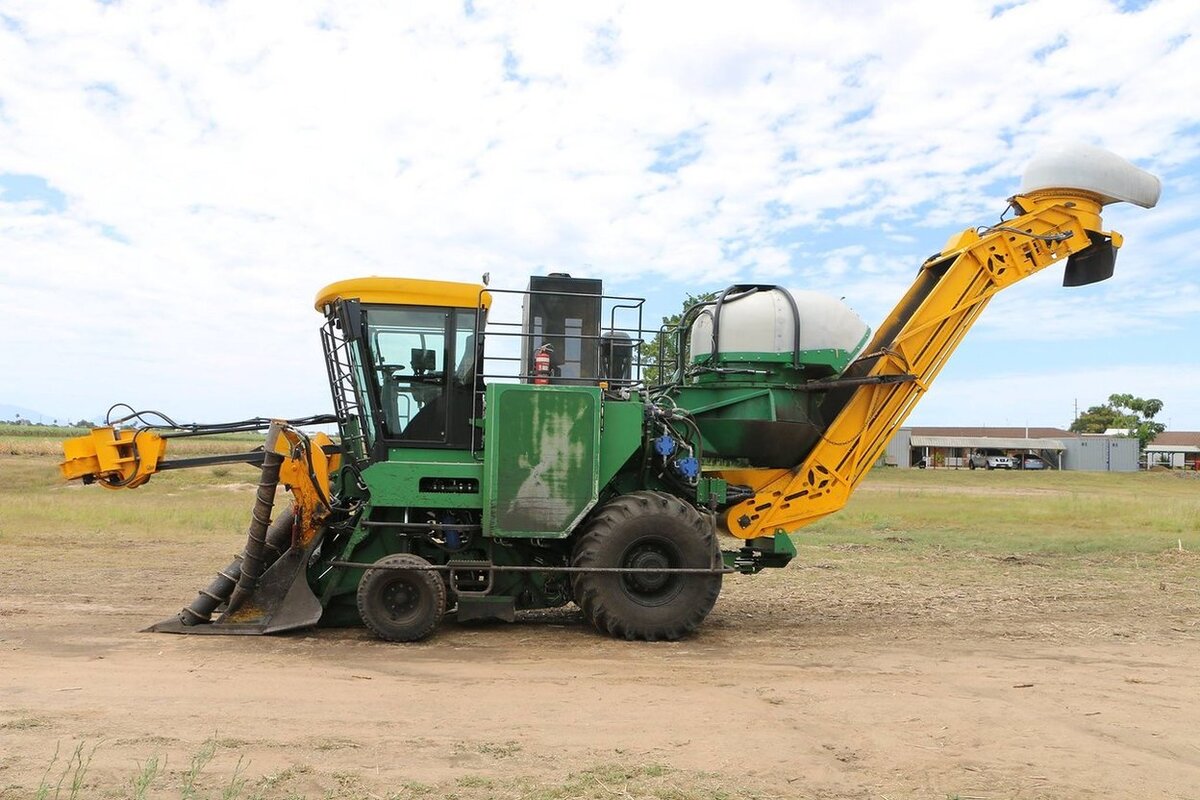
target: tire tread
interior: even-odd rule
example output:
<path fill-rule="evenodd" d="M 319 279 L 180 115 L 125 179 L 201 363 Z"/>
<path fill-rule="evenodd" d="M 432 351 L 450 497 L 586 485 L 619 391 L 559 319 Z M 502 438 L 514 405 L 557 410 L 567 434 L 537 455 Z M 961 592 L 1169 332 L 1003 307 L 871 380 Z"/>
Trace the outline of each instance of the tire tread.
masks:
<path fill-rule="evenodd" d="M 438 627 L 446 610 L 447 600 L 445 585 L 441 577 L 431 571 L 421 570 L 416 573 L 432 592 L 434 599 L 434 612 L 426 623 L 410 634 L 399 636 L 377 623 L 373 618 L 372 610 L 368 606 L 367 592 L 361 588 L 374 573 L 369 569 L 364 572 L 356 598 L 359 615 L 365 626 L 381 639 L 394 642 L 410 642 L 426 638 Z M 374 563 L 380 566 L 427 566 L 429 562 L 418 556 L 411 554 L 394 554 L 380 559 Z"/>
<path fill-rule="evenodd" d="M 641 491 L 621 496 L 607 503 L 591 521 L 577 542 L 572 559 L 573 566 L 613 566 L 599 563 L 604 545 L 619 533 L 623 525 L 636 518 L 650 514 L 663 516 L 693 530 L 706 551 L 712 553 L 710 565 L 715 565 L 718 551 L 715 533 L 695 509 L 678 498 L 661 492 Z M 611 636 L 628 640 L 675 641 L 693 632 L 702 624 L 719 596 L 721 582 L 719 574 L 703 588 L 696 602 L 667 624 L 656 625 L 633 619 L 623 618 L 614 599 L 606 596 L 606 589 L 612 582 L 591 579 L 588 574 L 579 574 L 574 581 L 575 599 L 586 617 L 596 629 Z M 688 576 L 697 579 L 704 576 Z"/>

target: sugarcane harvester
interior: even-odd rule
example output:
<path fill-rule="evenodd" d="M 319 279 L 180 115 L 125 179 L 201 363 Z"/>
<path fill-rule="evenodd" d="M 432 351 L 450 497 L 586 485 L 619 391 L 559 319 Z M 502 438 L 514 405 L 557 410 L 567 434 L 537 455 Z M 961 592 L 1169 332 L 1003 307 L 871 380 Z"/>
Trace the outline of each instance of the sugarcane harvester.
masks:
<path fill-rule="evenodd" d="M 169 458 L 173 438 L 263 427 L 267 436 L 261 451 L 224 457 L 259 464 L 261 475 L 246 547 L 184 610 L 150 629 L 181 633 L 267 633 L 311 626 L 364 624 L 384 640 L 409 641 L 427 637 L 450 611 L 459 619 L 513 618 L 517 611 L 575 604 L 597 630 L 626 639 L 675 640 L 695 630 L 713 608 L 726 573 L 784 567 L 796 553 L 788 534 L 843 507 L 994 294 L 1053 264 L 1065 265 L 1064 285 L 1085 285 L 1111 277 L 1121 236 L 1102 229 L 1101 208 L 1122 200 L 1149 208 L 1159 199 L 1159 180 L 1104 150 L 1073 146 L 1035 157 L 999 224 L 965 230 L 922 264 L 912 285 L 873 335 L 853 311 L 833 298 L 766 285 L 736 285 L 686 310 L 674 331 L 677 354 L 642 353 L 641 299 L 605 297 L 599 281 L 556 275 L 534 277 L 524 293 L 489 289 L 485 285 L 391 278 L 364 278 L 333 283 L 317 295 L 337 436 L 304 433 L 310 420 L 253 420 L 228 426 L 181 425 L 142 412 L 65 443 L 64 475 L 111 488 L 135 488 L 159 471 L 213 460 Z M 487 322 L 495 298 L 521 302 L 521 323 Z M 642 381 L 641 364 L 653 360 L 660 374 L 655 382 Z M 280 483 L 292 492 L 290 502 L 274 501 Z"/>

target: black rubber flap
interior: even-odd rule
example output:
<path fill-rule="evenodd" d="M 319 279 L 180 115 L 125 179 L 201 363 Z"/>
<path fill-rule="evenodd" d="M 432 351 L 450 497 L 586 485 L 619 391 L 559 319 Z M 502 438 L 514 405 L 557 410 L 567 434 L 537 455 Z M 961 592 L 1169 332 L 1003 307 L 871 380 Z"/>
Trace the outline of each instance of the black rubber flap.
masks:
<path fill-rule="evenodd" d="M 1070 256 L 1064 273 L 1063 286 L 1069 287 L 1082 286 L 1102 281 L 1112 277 L 1114 273 L 1117 248 L 1113 246 L 1110 238 L 1098 233 L 1089 231 L 1088 236 L 1092 243 L 1088 248 Z"/>

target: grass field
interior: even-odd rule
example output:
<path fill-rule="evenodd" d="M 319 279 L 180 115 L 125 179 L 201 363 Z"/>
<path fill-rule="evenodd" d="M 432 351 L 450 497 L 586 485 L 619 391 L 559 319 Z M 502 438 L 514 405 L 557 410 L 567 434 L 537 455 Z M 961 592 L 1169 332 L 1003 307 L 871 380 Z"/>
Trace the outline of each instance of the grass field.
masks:
<path fill-rule="evenodd" d="M 933 651 L 953 652 L 958 638 L 1073 646 L 1121 638 L 1151 642 L 1167 636 L 1195 637 L 1200 567 L 1200 481 L 1189 475 L 1162 473 L 1123 474 L 880 469 L 875 471 L 843 511 L 793 535 L 800 555 L 789 569 L 729 580 L 709 624 L 718 645 L 727 638 L 768 664 L 798 647 L 834 649 L 873 637 L 927 641 Z M 367 744 L 311 745 L 304 765 L 274 768 L 233 756 L 243 748 L 217 740 L 196 742 L 166 730 L 163 750 L 151 735 L 140 745 L 117 745 L 128 767 L 108 765 L 95 775 L 87 753 L 113 747 L 105 738 L 78 735 L 38 709 L 0 709 L 0 736 L 41 736 L 61 748 L 44 750 L 37 779 L 13 778 L 0 755 L 0 798 L 160 797 L 165 798 L 377 798 L 455 797 L 470 800 L 495 797 L 568 798 L 737 798 L 790 796 L 776 787 L 740 782 L 726 773 L 683 770 L 657 755 L 574 762 L 568 768 L 546 771 L 544 755 L 514 742 L 501 758 L 491 742 L 462 745 L 494 766 L 380 788 L 367 771 L 320 769 L 329 749 L 360 748 Z M 102 598 L 83 585 L 69 589 L 75 605 L 111 602 L 161 565 L 172 564 L 172 579 L 185 586 L 195 579 L 174 575 L 189 565 L 202 574 L 219 565 L 244 536 L 256 470 L 239 464 L 163 473 L 133 493 L 63 483 L 56 474 L 55 436 L 0 429 L 0 543 L 7 566 L 1 573 L 17 595 L 51 599 L 63 576 L 85 568 L 116 583 Z M 175 601 L 156 597 L 136 614 L 148 622 Z M 804 619 L 802 633 L 780 633 L 780 615 Z M 258 440 L 242 436 L 220 446 L 244 450 Z M 539 647 L 559 649 L 547 634 Z M 613 650 L 613 658 L 632 657 L 627 650 Z M 892 797 L 954 796 L 896 793 Z M 0 627 L 12 621 L 0 607 Z M 191 743 L 180 756 L 179 741 Z"/>
<path fill-rule="evenodd" d="M 989 553 L 1004 552 L 1071 554 L 1101 554 L 1154 553 L 1180 546 L 1200 551 L 1200 475 L 1181 472 L 1093 473 L 1065 471 L 1027 472 L 877 469 L 843 511 L 813 525 L 802 534 L 823 541 L 867 542 L 888 535 L 908 537 L 920 545 Z"/>
<path fill-rule="evenodd" d="M 876 469 L 843 510 L 795 534 L 795 541 L 802 547 L 890 544 L 916 552 L 944 550 L 978 554 L 1075 555 L 1114 558 L 1173 550 L 1200 551 L 1200 477 L 1192 473 L 1151 472 L 1125 473 L 948 471 Z M 250 510 L 239 490 L 257 481 L 256 469 L 241 464 L 164 472 L 133 494 L 62 482 L 47 452 L 61 447 L 60 440 L 0 436 L 0 467 L 5 472 L 0 492 L 6 524 L 32 535 L 48 534 L 78 525 L 112 536 L 167 535 L 188 541 L 199 535 L 241 529 Z M 223 438 L 215 446 L 225 453 L 251 449 L 260 440 L 244 436 Z M 35 442 L 37 455 L 11 453 L 22 440 Z M 45 513 L 51 501 L 55 514 Z"/>

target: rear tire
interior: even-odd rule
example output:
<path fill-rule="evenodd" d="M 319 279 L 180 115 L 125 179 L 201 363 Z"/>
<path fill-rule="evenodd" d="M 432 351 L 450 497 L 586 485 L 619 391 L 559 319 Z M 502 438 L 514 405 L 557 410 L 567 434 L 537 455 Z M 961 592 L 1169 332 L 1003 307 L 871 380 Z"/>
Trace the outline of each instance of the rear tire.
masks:
<path fill-rule="evenodd" d="M 572 562 L 575 567 L 684 568 L 710 569 L 721 564 L 713 526 L 692 507 L 672 495 L 645 491 L 628 494 L 606 504 L 587 526 L 575 546 Z M 573 595 L 587 620 L 599 631 L 626 640 L 676 640 L 696 630 L 711 610 L 721 590 L 722 574 L 655 574 L 578 573 L 573 582 Z"/>
<path fill-rule="evenodd" d="M 392 567 L 384 569 L 369 568 L 364 572 L 357 591 L 357 607 L 363 623 L 379 637 L 387 641 L 402 642 L 417 641 L 430 635 L 438 627 L 446 608 L 446 589 L 444 581 L 435 571 L 424 569 L 397 569 L 393 567 L 429 567 L 429 562 L 413 554 L 394 554 L 375 561 L 375 567 Z"/>

